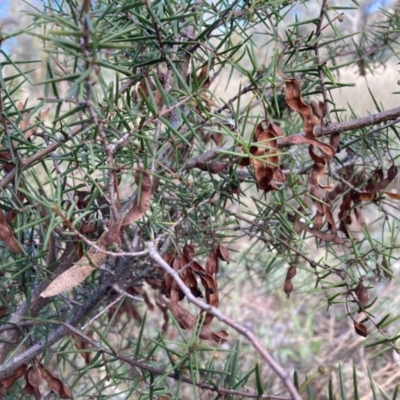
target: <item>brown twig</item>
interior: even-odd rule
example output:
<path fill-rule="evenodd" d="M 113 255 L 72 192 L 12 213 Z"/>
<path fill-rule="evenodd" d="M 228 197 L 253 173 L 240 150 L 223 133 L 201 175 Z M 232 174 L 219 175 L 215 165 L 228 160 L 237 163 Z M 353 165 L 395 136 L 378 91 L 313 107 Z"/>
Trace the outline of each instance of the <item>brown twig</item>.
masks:
<path fill-rule="evenodd" d="M 194 296 L 181 278 L 178 272 L 171 268 L 160 255 L 156 247 L 153 242 L 147 242 L 147 248 L 150 256 L 167 274 L 171 276 L 189 301 L 208 313 L 213 315 L 222 322 L 231 327 L 248 339 L 251 344 L 259 353 L 272 369 L 280 378 L 294 400 L 301 400 L 301 397 L 294 385 L 289 374 L 277 363 L 255 335 L 247 328 L 241 325 L 230 318 L 224 315 L 221 311 L 210 305 L 205 303 Z"/>
<path fill-rule="evenodd" d="M 324 115 L 327 126 L 330 124 L 329 107 L 329 102 L 325 85 L 323 70 L 321 61 L 319 53 L 319 40 L 317 40 L 314 46 L 314 51 L 316 59 L 318 75 L 319 80 L 322 94 L 324 102 Z M 318 23 L 316 29 L 316 37 L 319 37 L 321 33 L 324 14 L 325 9 L 327 4 L 327 0 L 323 0 L 322 2 L 320 14 Z"/>
<path fill-rule="evenodd" d="M 103 352 L 142 370 L 150 372 L 155 375 L 165 375 L 167 371 L 155 368 L 147 364 L 116 353 L 103 346 L 98 342 L 86 335 L 80 330 L 67 323 L 62 323 L 70 332 L 78 336 L 92 346 Z M 289 398 L 281 396 L 267 395 L 259 395 L 255 393 L 251 393 L 234 390 L 216 386 L 203 382 L 195 382 L 190 379 L 175 373 L 171 373 L 166 375 L 173 379 L 182 381 L 186 383 L 194 385 L 202 389 L 214 392 L 225 396 L 232 395 L 250 398 L 254 398 L 274 400 L 290 400 Z"/>
<path fill-rule="evenodd" d="M 67 328 L 63 326 L 60 326 L 51 333 L 48 337 L 33 345 L 26 350 L 19 354 L 14 356 L 13 358 L 6 363 L 4 363 L 4 358 L 2 358 L 2 362 L 0 366 L 0 380 L 11 375 L 19 367 L 28 363 L 40 354 L 45 350 L 65 336 L 68 332 Z M 109 289 L 109 284 L 104 284 L 87 300 L 81 308 L 77 309 L 73 316 L 66 322 L 72 326 L 76 325 L 86 318 L 93 309 L 103 300 L 104 300 Z M 40 299 L 47 304 L 51 300 L 47 299 Z M 8 332 L 15 332 L 15 330 L 9 330 Z M 39 288 L 35 291 L 37 292 Z"/>

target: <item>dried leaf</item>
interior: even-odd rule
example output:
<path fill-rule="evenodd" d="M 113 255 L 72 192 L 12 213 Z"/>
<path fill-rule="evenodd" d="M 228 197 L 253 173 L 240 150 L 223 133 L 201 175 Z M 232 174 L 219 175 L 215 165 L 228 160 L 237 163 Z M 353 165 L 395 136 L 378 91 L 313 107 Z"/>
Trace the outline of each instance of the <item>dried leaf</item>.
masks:
<path fill-rule="evenodd" d="M 354 213 L 356 217 L 357 222 L 362 226 L 366 225 L 365 224 L 365 220 L 362 213 L 362 209 L 360 207 L 356 207 L 355 209 L 354 207 Z"/>
<path fill-rule="evenodd" d="M 112 246 L 110 245 L 117 244 L 118 248 L 122 247 L 121 246 L 121 230 L 122 226 L 121 225 L 122 221 L 120 221 L 120 222 L 112 224 L 113 225 L 109 226 L 108 231 L 104 234 L 102 242 L 105 247 Z"/>
<path fill-rule="evenodd" d="M 197 298 L 199 297 L 202 298 L 204 297 L 201 291 L 198 287 L 197 280 L 192 271 L 189 267 L 184 278 L 185 285 L 190 288 L 192 294 Z"/>
<path fill-rule="evenodd" d="M 357 297 L 359 304 L 363 307 L 365 307 L 368 303 L 369 299 L 369 295 L 368 291 L 363 284 L 363 279 L 360 279 L 360 281 L 356 287 L 355 289 L 355 293 Z"/>
<path fill-rule="evenodd" d="M 24 389 L 25 393 L 30 394 L 34 394 L 36 400 L 40 400 L 41 398 L 41 393 L 39 389 L 39 385 L 40 385 L 42 379 L 40 374 L 38 370 L 34 367 L 30 367 L 25 373 L 26 385 Z"/>
<path fill-rule="evenodd" d="M 400 194 L 398 193 L 389 192 L 385 191 L 382 191 L 381 193 L 386 195 L 393 199 L 398 200 L 400 200 Z"/>
<path fill-rule="evenodd" d="M 38 388 L 42 379 L 42 378 L 39 371 L 35 368 L 34 367 L 30 367 L 28 371 L 28 381 L 33 388 Z"/>
<path fill-rule="evenodd" d="M 78 285 L 86 279 L 96 269 L 91 265 L 87 265 L 81 264 L 81 259 L 77 263 L 54 279 L 45 290 L 41 293 L 41 297 L 52 297 L 57 295 L 66 290 L 72 289 Z M 88 262 L 86 256 L 82 257 Z"/>
<path fill-rule="evenodd" d="M 6 306 L 0 306 L 0 318 L 2 318 L 6 315 L 8 311 L 8 307 Z"/>
<path fill-rule="evenodd" d="M 87 221 L 85 221 L 82 225 L 79 231 L 82 234 L 87 235 L 85 234 L 90 234 L 95 232 L 98 231 L 99 228 L 96 223 L 90 223 Z"/>
<path fill-rule="evenodd" d="M 26 365 L 22 365 L 14 371 L 12 375 L 0 381 L 1 386 L 2 386 L 7 389 L 10 389 L 19 378 L 23 376 L 27 368 L 27 366 Z"/>
<path fill-rule="evenodd" d="M 41 121 L 45 120 L 45 119 L 47 116 L 50 110 L 50 108 L 47 108 L 47 110 L 41 112 L 39 116 L 39 118 Z"/>
<path fill-rule="evenodd" d="M 325 210 L 326 206 L 323 204 L 322 197 L 323 197 L 321 193 L 320 188 L 319 182 L 325 172 L 326 164 L 314 163 L 309 175 L 310 193 L 314 198 L 322 200 L 320 201 L 313 199 L 313 203 L 317 209 L 320 214 L 325 215 Z"/>
<path fill-rule="evenodd" d="M 340 133 L 332 133 L 330 137 L 330 144 L 333 149 L 334 149 L 335 153 L 338 152 L 340 152 L 339 146 L 340 142 Z"/>
<path fill-rule="evenodd" d="M 164 279 L 165 289 L 165 293 L 167 297 L 170 297 L 172 292 L 174 292 L 178 293 L 179 297 L 178 301 L 182 301 L 184 298 L 184 294 L 178 286 L 172 276 L 168 274 L 166 274 Z M 179 271 L 188 263 L 182 259 L 184 258 L 178 255 L 175 255 L 170 261 L 170 265 L 175 271 Z M 181 273 L 182 278 L 184 279 L 185 274 L 186 270 Z"/>
<path fill-rule="evenodd" d="M 15 239 L 13 232 L 11 228 L 5 220 L 3 211 L 0 208 L 0 240 L 4 241 L 10 251 L 14 253 L 19 254 L 23 252 L 22 246 L 19 241 Z"/>
<path fill-rule="evenodd" d="M 8 172 L 12 171 L 14 169 L 14 165 L 12 162 L 13 158 L 9 150 L 1 150 L 0 153 L 0 161 L 5 171 Z"/>
<path fill-rule="evenodd" d="M 204 268 L 199 264 L 195 261 L 192 261 L 191 264 L 191 270 L 200 276 L 205 276 L 206 274 L 206 272 Z"/>
<path fill-rule="evenodd" d="M 356 323 L 354 320 L 354 327 L 357 334 L 361 336 L 366 337 L 368 336 L 368 332 L 366 327 L 365 325 L 361 323 Z"/>
<path fill-rule="evenodd" d="M 167 310 L 168 312 L 169 307 L 157 299 L 156 300 L 156 304 L 162 312 L 164 320 L 164 322 L 161 328 L 162 329 L 162 333 L 165 335 L 168 329 L 169 323 L 169 316 Z"/>
<path fill-rule="evenodd" d="M 223 142 L 224 136 L 222 133 L 213 133 L 212 135 L 211 133 L 211 138 L 217 147 L 221 147 Z"/>
<path fill-rule="evenodd" d="M 42 376 L 47 382 L 50 389 L 57 394 L 58 394 L 61 399 L 70 399 L 72 396 L 71 390 L 58 378 L 51 374 L 51 372 L 40 363 L 38 361 L 38 369 L 39 369 Z"/>
<path fill-rule="evenodd" d="M 177 298 L 178 294 L 173 292 L 171 295 L 171 301 L 168 305 L 168 307 L 181 328 L 187 330 L 193 330 L 195 326 L 196 319 L 190 312 L 185 309 L 177 302 Z M 224 331 L 214 332 L 207 326 L 203 325 L 199 335 L 201 339 L 207 340 L 213 343 L 220 344 L 224 343 L 228 337 L 228 333 Z"/>
<path fill-rule="evenodd" d="M 364 190 L 365 193 L 359 194 L 358 195 L 359 200 L 364 201 L 372 201 L 377 193 L 381 191 L 387 187 L 393 180 L 397 174 L 397 168 L 393 163 L 388 171 L 386 178 L 383 178 L 383 173 L 381 169 L 375 170 L 372 176 Z M 377 182 L 373 182 L 373 178 L 375 175 L 377 178 Z"/>

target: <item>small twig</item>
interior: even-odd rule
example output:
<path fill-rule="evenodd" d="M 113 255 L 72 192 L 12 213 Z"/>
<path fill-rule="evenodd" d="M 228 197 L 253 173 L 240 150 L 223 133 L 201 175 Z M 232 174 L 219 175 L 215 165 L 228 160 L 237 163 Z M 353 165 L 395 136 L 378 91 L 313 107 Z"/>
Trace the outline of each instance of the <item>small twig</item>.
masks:
<path fill-rule="evenodd" d="M 97 245 L 97 243 L 90 240 L 76 229 L 71 221 L 53 204 L 52 209 L 55 213 L 55 214 L 59 216 L 72 232 L 88 245 L 93 248 L 97 251 L 114 257 L 121 257 L 126 256 L 135 257 L 142 256 L 147 254 L 147 250 L 144 250 L 136 252 L 120 252 L 116 253 L 116 252 L 109 251 Z"/>
<path fill-rule="evenodd" d="M 363 128 L 384 122 L 394 120 L 400 118 L 400 107 L 392 109 L 352 120 L 331 124 L 327 126 L 322 127 L 318 125 L 314 130 L 314 132 L 317 137 L 323 136 L 330 135 L 334 133 L 340 133 L 359 129 Z M 278 141 L 278 146 L 281 148 L 286 147 L 291 145 L 287 144 L 284 137 L 280 137 Z M 304 132 L 302 132 L 291 136 L 304 136 Z"/>
<path fill-rule="evenodd" d="M 156 32 L 156 36 L 159 43 L 160 51 L 163 60 L 164 59 L 165 61 L 165 54 L 164 47 L 162 39 L 160 27 L 158 23 L 157 22 L 156 17 L 151 7 L 149 0 L 144 0 L 146 6 L 153 24 L 154 28 Z"/>
<path fill-rule="evenodd" d="M 143 302 L 143 298 L 142 297 L 134 296 L 131 294 L 122 289 L 118 284 L 115 284 L 111 287 L 113 287 L 113 289 L 119 293 L 120 293 L 120 295 L 127 297 L 136 302 Z"/>
<path fill-rule="evenodd" d="M 102 352 L 127 363 L 132 366 L 151 373 L 155 375 L 165 375 L 167 371 L 158 369 L 144 363 L 122 355 L 118 354 L 103 346 L 98 342 L 86 335 L 80 330 L 67 323 L 62 323 L 62 325 L 68 329 L 72 333 L 78 336 L 93 347 L 96 348 Z M 281 396 L 267 395 L 259 395 L 255 393 L 243 392 L 216 386 L 201 382 L 195 382 L 190 379 L 175 373 L 171 373 L 166 375 L 175 380 L 179 380 L 209 391 L 215 392 L 221 395 L 232 395 L 244 397 L 271 400 L 290 400 L 290 398 Z"/>
<path fill-rule="evenodd" d="M 125 294 L 119 296 L 113 301 L 103 308 L 102 309 L 101 311 L 92 318 L 81 328 L 83 332 L 88 326 L 89 326 L 93 324 L 93 322 L 106 312 L 112 307 L 124 298 Z"/>
<path fill-rule="evenodd" d="M 248 339 L 252 345 L 260 354 L 272 369 L 280 378 L 294 400 L 301 400 L 301 397 L 292 382 L 290 375 L 276 362 L 254 334 L 247 328 L 243 326 L 226 316 L 219 310 L 212 306 L 201 301 L 192 294 L 190 290 L 185 284 L 179 275 L 179 273 L 171 268 L 166 261 L 162 258 L 153 242 L 147 242 L 147 247 L 149 252 L 149 256 L 169 275 L 171 276 L 189 301 L 196 305 L 201 309 L 206 312 L 213 315 L 221 321 L 234 329 Z"/>
<path fill-rule="evenodd" d="M 319 50 L 319 40 L 317 40 L 314 46 L 314 51 L 316 59 L 317 65 L 318 76 L 320 84 L 322 94 L 324 102 L 324 115 L 327 126 L 330 124 L 329 107 L 329 102 L 325 85 L 322 64 L 320 59 Z M 321 33 L 322 28 L 321 30 L 324 15 L 324 11 L 327 4 L 327 0 L 323 0 L 322 2 L 320 14 L 318 23 L 316 29 L 316 37 L 319 37 Z"/>
<path fill-rule="evenodd" d="M 67 328 L 63 326 L 60 326 L 52 332 L 46 338 L 35 344 L 19 354 L 14 356 L 11 360 L 6 363 L 2 362 L 0 366 L 0 380 L 11 375 L 19 367 L 28 363 L 40 354 L 45 350 L 65 336 L 68 332 Z M 102 286 L 84 303 L 82 307 L 77 309 L 75 314 L 66 322 L 72 326 L 76 325 L 81 321 L 86 318 L 96 305 L 104 299 L 108 291 L 108 284 Z M 49 299 L 41 299 L 41 302 L 49 303 Z"/>

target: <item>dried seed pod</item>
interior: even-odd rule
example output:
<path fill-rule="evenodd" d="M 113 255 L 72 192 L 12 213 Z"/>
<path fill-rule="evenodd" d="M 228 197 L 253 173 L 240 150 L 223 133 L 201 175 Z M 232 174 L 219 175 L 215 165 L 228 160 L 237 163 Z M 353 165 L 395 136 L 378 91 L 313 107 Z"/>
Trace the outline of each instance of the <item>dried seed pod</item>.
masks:
<path fill-rule="evenodd" d="M 295 266 L 290 266 L 290 267 L 287 272 L 286 278 L 287 280 L 291 280 L 297 273 L 297 270 Z"/>
<path fill-rule="evenodd" d="M 284 285 L 283 289 L 287 296 L 287 298 L 289 298 L 291 293 L 293 290 L 293 284 L 290 279 L 286 279 L 284 283 Z"/>
<path fill-rule="evenodd" d="M 217 250 L 213 249 L 212 249 L 208 256 L 205 269 L 207 274 L 211 275 L 211 276 L 218 273 L 219 269 L 219 262 L 217 254 Z"/>
<path fill-rule="evenodd" d="M 219 259 L 228 263 L 229 263 L 230 255 L 229 257 L 229 252 L 226 247 L 220 244 L 219 243 L 217 250 L 217 255 Z"/>
<path fill-rule="evenodd" d="M 357 334 L 361 336 L 366 337 L 368 336 L 368 332 L 367 329 L 364 324 L 360 323 L 358 323 L 354 322 L 354 327 Z"/>
<path fill-rule="evenodd" d="M 357 297 L 358 301 L 361 306 L 361 307 L 365 307 L 368 303 L 369 299 L 369 294 L 367 290 L 363 284 L 363 280 L 362 278 L 355 289 L 355 293 Z"/>
<path fill-rule="evenodd" d="M 391 267 L 387 261 L 388 260 L 384 257 L 383 257 L 381 265 L 382 265 L 383 273 L 384 277 L 391 281 L 392 278 L 392 271 Z"/>
<path fill-rule="evenodd" d="M 183 246 L 183 253 L 184 255 L 189 261 L 193 259 L 195 252 L 195 250 L 193 246 L 188 244 L 185 244 L 184 248 Z"/>

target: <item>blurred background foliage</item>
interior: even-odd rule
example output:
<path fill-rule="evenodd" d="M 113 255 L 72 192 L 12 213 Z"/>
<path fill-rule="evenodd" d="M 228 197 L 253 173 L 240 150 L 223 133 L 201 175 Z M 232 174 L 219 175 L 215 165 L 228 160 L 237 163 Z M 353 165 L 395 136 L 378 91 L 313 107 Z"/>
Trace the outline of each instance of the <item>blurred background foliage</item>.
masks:
<path fill-rule="evenodd" d="M 61 321 L 69 321 L 86 304 L 90 318 L 75 324 L 83 336 L 66 331 L 54 345 L 45 346 L 38 359 L 72 391 L 74 398 L 134 399 L 289 398 L 284 385 L 257 352 L 233 330 L 214 320 L 211 329 L 226 329 L 230 338 L 221 345 L 199 339 L 199 332 L 182 329 L 176 316 L 167 313 L 168 301 L 155 287 L 164 279 L 158 267 L 146 256 L 108 261 L 104 270 L 95 272 L 85 283 L 44 304 L 38 302 L 37 288 L 51 277 L 51 271 L 71 252 L 75 258 L 88 249 L 53 209 L 55 205 L 79 232 L 94 242 L 118 215 L 119 206 L 130 203 L 141 186 L 134 178 L 137 167 L 151 171 L 154 181 L 150 210 L 126 231 L 122 242 L 132 244 L 126 251 L 143 251 L 146 241 L 159 237 L 166 253 L 180 254 L 185 244 L 193 246 L 198 263 L 205 266 L 211 250 L 219 244 L 229 250 L 230 263 L 222 262 L 217 276 L 220 310 L 254 333 L 290 375 L 304 399 L 396 399 L 400 375 L 398 291 L 399 251 L 399 181 L 397 176 L 367 201 L 354 201 L 347 210 L 353 222 L 342 230 L 339 215 L 345 196 L 365 191 L 369 180 L 376 185 L 381 167 L 385 178 L 391 165 L 398 165 L 400 114 L 341 132 L 340 143 L 320 183 L 345 186 L 333 202 L 332 213 L 342 242 L 326 241 L 311 232 L 316 216 L 315 198 L 309 195 L 309 174 L 314 164 L 305 145 L 279 146 L 279 166 L 287 179 L 274 191 L 260 190 L 252 159 L 256 127 L 265 119 L 279 127 L 286 137 L 303 131 L 303 120 L 285 101 L 285 81 L 279 73 L 298 79 L 305 102 L 325 102 L 324 121 L 334 124 L 384 112 L 398 107 L 400 14 L 397 1 L 186 1 L 91 0 L 89 13 L 80 0 L 12 1 L 1 3 L 1 89 L 3 122 L 0 128 L 2 169 L 0 204 L 16 239 L 23 245 L 22 253 L 11 251 L 7 240 L 1 243 L 1 324 L 16 323 L 18 340 L 1 330 L 2 380 L 5 366 L 50 338 Z M 42 398 L 68 398 L 44 379 L 36 388 L 25 375 L 2 390 L 3 398 L 31 398 L 40 390 Z M 88 306 L 113 271 L 130 270 L 129 283 L 102 295 L 92 309 Z M 291 291 L 283 291 L 289 268 L 295 268 Z M 365 305 L 355 289 L 361 281 L 369 294 Z M 248 167 L 239 167 L 240 153 L 252 160 Z M 196 307 L 183 300 L 184 307 L 197 315 Z M 25 365 L 41 370 L 30 357 Z M 364 224 L 353 212 L 362 209 Z M 94 340 L 103 347 L 94 347 L 85 338 Z M 319 231 L 330 232 L 327 221 Z M 24 304 L 24 316 L 15 312 Z M 355 326 L 368 336 L 357 334 Z"/>

